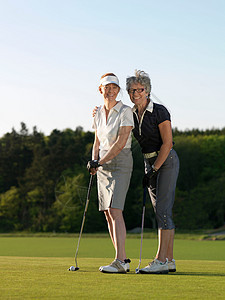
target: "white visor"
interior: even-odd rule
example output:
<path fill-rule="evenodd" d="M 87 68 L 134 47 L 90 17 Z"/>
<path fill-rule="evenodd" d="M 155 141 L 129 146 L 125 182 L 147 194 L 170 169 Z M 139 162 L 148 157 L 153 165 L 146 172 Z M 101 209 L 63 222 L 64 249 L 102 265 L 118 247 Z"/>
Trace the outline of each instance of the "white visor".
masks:
<path fill-rule="evenodd" d="M 115 85 L 119 86 L 119 81 L 117 77 L 115 76 L 106 76 L 100 80 L 100 85 L 103 85 L 104 86 L 108 84 L 117 84 Z"/>

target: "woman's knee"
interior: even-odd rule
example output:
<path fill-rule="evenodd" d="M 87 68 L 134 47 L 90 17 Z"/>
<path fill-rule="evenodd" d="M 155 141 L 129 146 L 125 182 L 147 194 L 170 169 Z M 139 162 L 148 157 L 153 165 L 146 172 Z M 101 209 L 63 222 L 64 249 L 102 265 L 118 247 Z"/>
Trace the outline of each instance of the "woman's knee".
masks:
<path fill-rule="evenodd" d="M 109 208 L 109 211 L 108 211 L 112 219 L 115 220 L 119 218 L 123 217 L 122 212 L 122 210 L 121 209 L 113 208 Z"/>

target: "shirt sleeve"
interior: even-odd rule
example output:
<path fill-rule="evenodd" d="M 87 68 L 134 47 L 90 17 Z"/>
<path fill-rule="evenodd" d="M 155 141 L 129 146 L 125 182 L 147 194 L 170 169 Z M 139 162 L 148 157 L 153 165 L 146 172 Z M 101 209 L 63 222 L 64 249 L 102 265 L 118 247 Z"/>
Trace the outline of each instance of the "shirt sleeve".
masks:
<path fill-rule="evenodd" d="M 157 113 L 157 124 L 159 124 L 167 120 L 171 121 L 170 114 L 166 108 L 162 105 L 161 104 L 158 108 Z"/>
<path fill-rule="evenodd" d="M 122 111 L 121 116 L 120 127 L 123 126 L 132 126 L 134 129 L 134 125 L 133 114 L 132 110 L 129 106 L 125 106 Z"/>

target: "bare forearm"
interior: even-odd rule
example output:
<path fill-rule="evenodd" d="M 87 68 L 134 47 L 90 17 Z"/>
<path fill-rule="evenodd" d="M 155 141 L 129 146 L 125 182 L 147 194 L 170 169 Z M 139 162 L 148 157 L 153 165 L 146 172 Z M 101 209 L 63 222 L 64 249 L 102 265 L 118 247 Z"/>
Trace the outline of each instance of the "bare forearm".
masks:
<path fill-rule="evenodd" d="M 99 140 L 97 136 L 97 130 L 95 133 L 95 139 L 93 144 L 92 153 L 92 159 L 94 160 L 98 160 L 99 156 L 99 148 L 100 144 Z"/>
<path fill-rule="evenodd" d="M 119 145 L 121 144 L 115 143 L 114 143 L 104 156 L 99 160 L 99 162 L 101 165 L 112 159 L 120 153 L 124 146 Z"/>
<path fill-rule="evenodd" d="M 120 128 L 119 134 L 116 141 L 115 142 L 103 157 L 102 156 L 99 162 L 101 164 L 103 164 L 112 159 L 120 153 L 125 146 L 129 136 L 132 129 L 132 126 L 125 126 Z"/>
<path fill-rule="evenodd" d="M 96 143 L 93 144 L 92 155 L 92 159 L 94 160 L 98 160 L 99 156 L 99 145 Z"/>
<path fill-rule="evenodd" d="M 159 154 L 154 164 L 155 168 L 158 169 L 160 168 L 168 156 L 170 151 L 172 147 L 172 144 L 162 144 L 162 146 L 161 146 Z"/>
<path fill-rule="evenodd" d="M 168 156 L 171 149 L 173 145 L 172 138 L 172 132 L 171 125 L 170 121 L 167 120 L 160 124 L 159 123 L 159 128 L 161 136 L 163 142 L 158 156 L 154 164 L 155 168 L 158 169 L 160 168 Z"/>

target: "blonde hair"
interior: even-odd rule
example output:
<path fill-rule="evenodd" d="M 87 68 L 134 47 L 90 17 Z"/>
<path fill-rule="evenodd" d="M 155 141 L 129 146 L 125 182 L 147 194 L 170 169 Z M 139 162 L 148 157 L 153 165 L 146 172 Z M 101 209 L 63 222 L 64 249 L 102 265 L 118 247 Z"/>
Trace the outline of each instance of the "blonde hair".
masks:
<path fill-rule="evenodd" d="M 101 79 L 107 76 L 113 76 L 118 77 L 113 73 L 104 73 L 106 74 L 102 75 L 100 79 Z"/>

